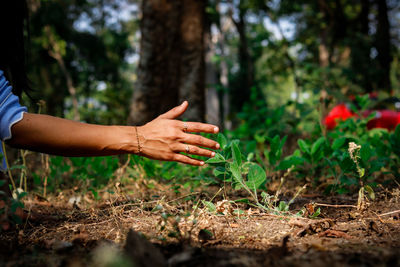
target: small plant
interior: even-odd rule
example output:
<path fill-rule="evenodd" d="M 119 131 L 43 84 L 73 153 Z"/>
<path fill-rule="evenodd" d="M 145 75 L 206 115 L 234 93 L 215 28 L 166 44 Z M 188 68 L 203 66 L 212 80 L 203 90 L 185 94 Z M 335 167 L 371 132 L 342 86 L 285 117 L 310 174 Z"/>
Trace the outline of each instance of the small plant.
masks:
<path fill-rule="evenodd" d="M 11 184 L 9 186 L 12 193 L 12 197 L 5 192 L 0 189 L 0 230 L 6 230 L 12 225 L 22 224 L 22 216 L 24 205 L 21 199 L 28 194 L 21 188 L 25 185 L 26 189 L 26 179 L 25 164 L 22 166 L 16 165 L 10 166 L 8 160 L 5 146 L 3 141 L 2 143 L 2 147 L 4 158 L 8 173 Z M 16 187 L 16 184 L 10 171 L 14 169 L 21 169 L 20 187 Z M 0 188 L 6 185 L 8 181 L 0 180 Z M 3 156 L 0 157 L 0 162 L 3 162 Z M 21 154 L 24 158 L 25 155 L 21 150 Z"/>
<path fill-rule="evenodd" d="M 259 202 L 257 190 L 263 186 L 266 181 L 266 174 L 264 169 L 256 163 L 250 161 L 251 159 L 249 156 L 244 162 L 243 156 L 239 148 L 239 140 L 234 140 L 229 143 L 224 135 L 218 134 L 218 140 L 222 149 L 221 153 L 216 153 L 215 157 L 206 161 L 206 163 L 217 166 L 214 170 L 214 175 L 224 181 L 222 182 L 231 182 L 234 189 L 244 189 L 250 195 L 256 206 L 265 209 L 265 207 Z"/>
<path fill-rule="evenodd" d="M 239 148 L 239 140 L 233 140 L 229 142 L 223 134 L 218 134 L 218 140 L 222 149 L 221 153 L 216 153 L 215 157 L 206 161 L 206 163 L 216 166 L 213 172 L 216 177 L 223 180 L 223 182 L 230 182 L 235 190 L 243 189 L 249 194 L 251 201 L 244 201 L 246 202 L 268 212 L 273 212 L 281 214 L 285 214 L 289 211 L 289 207 L 300 193 L 305 187 L 301 188 L 288 203 L 281 201 L 278 205 L 280 189 L 287 175 L 291 172 L 293 168 L 289 168 L 281 180 L 281 184 L 275 196 L 271 196 L 263 190 L 267 181 L 266 171 L 258 164 L 251 161 L 253 158 L 251 154 L 244 156 Z M 277 137 L 276 140 L 277 147 L 282 146 L 285 140 L 281 141 Z M 214 206 L 209 203 L 206 203 L 207 207 L 213 210 Z M 257 193 L 261 189 L 261 194 Z"/>
<path fill-rule="evenodd" d="M 359 162 L 361 158 L 360 156 L 360 152 L 361 146 L 353 142 L 351 142 L 350 141 L 348 150 L 350 157 L 354 163 L 355 163 L 357 172 L 360 180 L 360 185 L 361 187 L 359 191 L 358 198 L 357 209 L 362 211 L 365 207 L 365 190 L 373 201 L 375 198 L 374 192 L 372 188 L 368 185 L 364 185 L 363 180 L 364 175 L 365 173 L 365 169 L 360 167 Z"/>

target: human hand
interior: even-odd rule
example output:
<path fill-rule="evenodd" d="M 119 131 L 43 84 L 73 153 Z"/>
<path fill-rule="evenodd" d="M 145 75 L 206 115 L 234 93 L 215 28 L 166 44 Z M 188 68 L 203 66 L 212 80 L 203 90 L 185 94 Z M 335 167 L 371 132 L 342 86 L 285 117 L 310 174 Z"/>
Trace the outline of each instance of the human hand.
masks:
<path fill-rule="evenodd" d="M 188 102 L 184 101 L 181 105 L 174 108 L 146 124 L 137 128 L 141 150 L 141 155 L 153 159 L 169 161 L 175 161 L 187 164 L 198 166 L 204 165 L 204 161 L 192 158 L 181 153 L 210 157 L 215 156 L 215 152 L 203 148 L 219 149 L 219 143 L 201 136 L 189 133 L 219 133 L 219 127 L 209 124 L 194 122 L 183 122 L 175 119 L 182 115 L 186 110 L 188 106 Z"/>

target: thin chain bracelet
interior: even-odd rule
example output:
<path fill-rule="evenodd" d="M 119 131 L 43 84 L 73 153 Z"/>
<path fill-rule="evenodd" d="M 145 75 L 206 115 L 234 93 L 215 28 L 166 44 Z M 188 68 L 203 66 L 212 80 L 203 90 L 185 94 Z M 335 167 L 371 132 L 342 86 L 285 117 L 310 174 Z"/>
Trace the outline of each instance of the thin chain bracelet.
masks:
<path fill-rule="evenodd" d="M 139 138 L 137 127 L 135 126 L 136 135 L 137 139 L 138 149 L 138 154 L 139 156 L 141 152 L 141 148 Z"/>

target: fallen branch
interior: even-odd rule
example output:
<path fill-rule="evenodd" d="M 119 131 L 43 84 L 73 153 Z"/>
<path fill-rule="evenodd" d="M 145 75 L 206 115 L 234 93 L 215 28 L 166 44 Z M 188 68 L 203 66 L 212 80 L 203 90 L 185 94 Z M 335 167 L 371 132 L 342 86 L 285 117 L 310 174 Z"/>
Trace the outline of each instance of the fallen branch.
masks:
<path fill-rule="evenodd" d="M 393 211 L 381 214 L 377 215 L 378 217 L 383 216 L 389 215 L 393 214 L 400 213 L 400 210 L 397 210 Z"/>
<path fill-rule="evenodd" d="M 314 205 L 319 206 L 331 207 L 336 208 L 357 208 L 357 206 L 355 205 L 338 205 L 330 204 L 318 203 L 314 203 Z"/>

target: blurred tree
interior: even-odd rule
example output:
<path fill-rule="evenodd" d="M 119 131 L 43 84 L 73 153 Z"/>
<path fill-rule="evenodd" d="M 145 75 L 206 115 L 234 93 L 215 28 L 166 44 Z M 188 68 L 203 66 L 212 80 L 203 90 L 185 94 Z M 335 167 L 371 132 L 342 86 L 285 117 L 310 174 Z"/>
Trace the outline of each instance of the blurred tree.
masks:
<path fill-rule="evenodd" d="M 138 73 L 138 82 L 133 96 L 129 121 L 133 124 L 143 124 L 153 119 L 157 116 L 178 104 L 183 100 L 189 100 L 190 108 L 185 115 L 186 119 L 200 121 L 204 120 L 205 108 L 204 99 L 205 79 L 204 55 L 205 1 L 190 0 L 180 1 L 156 0 L 143 0 L 141 5 L 142 9 L 142 17 L 140 25 L 141 35 L 140 59 Z"/>
<path fill-rule="evenodd" d="M 375 0 L 378 9 L 377 14 L 377 26 L 375 39 L 375 43 L 376 49 L 378 53 L 377 57 L 378 73 L 377 77 L 378 77 L 377 85 L 379 89 L 383 89 L 389 92 L 391 92 L 390 72 L 390 68 L 392 60 L 391 46 L 390 27 L 388 16 L 388 8 L 386 0 Z"/>
<path fill-rule="evenodd" d="M 125 4 L 125 0 L 114 1 L 108 0 L 71 0 L 49 1 L 30 0 L 30 50 L 29 71 L 33 86 L 36 91 L 35 98 L 46 100 L 47 113 L 59 116 L 66 116 L 72 119 L 111 124 L 124 122 L 128 113 L 129 99 L 131 92 L 131 87 L 125 80 L 121 73 L 128 68 L 124 58 L 129 50 L 127 23 L 115 18 L 115 14 Z M 107 99 L 98 97 L 99 89 L 103 95 L 109 94 Z"/>
<path fill-rule="evenodd" d="M 336 0 L 332 1 L 322 0 L 315 1 L 297 0 L 292 1 L 280 0 L 279 16 L 292 16 L 296 18 L 296 39 L 304 46 L 303 50 L 309 55 L 304 60 L 315 63 L 317 58 L 320 67 L 341 68 L 342 75 L 365 91 L 378 90 L 390 91 L 390 71 L 392 58 L 391 53 L 391 45 L 390 26 L 388 18 L 389 9 L 386 0 Z"/>

